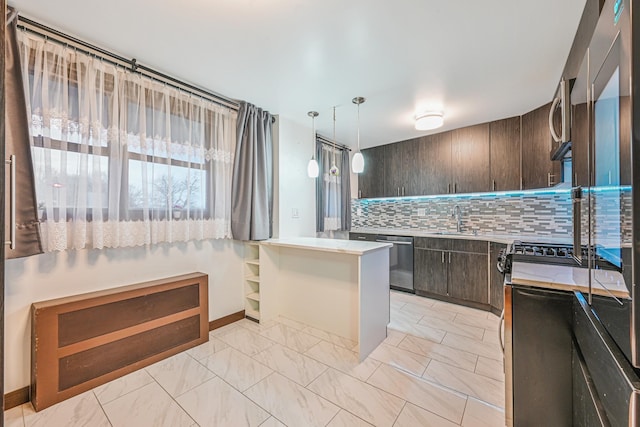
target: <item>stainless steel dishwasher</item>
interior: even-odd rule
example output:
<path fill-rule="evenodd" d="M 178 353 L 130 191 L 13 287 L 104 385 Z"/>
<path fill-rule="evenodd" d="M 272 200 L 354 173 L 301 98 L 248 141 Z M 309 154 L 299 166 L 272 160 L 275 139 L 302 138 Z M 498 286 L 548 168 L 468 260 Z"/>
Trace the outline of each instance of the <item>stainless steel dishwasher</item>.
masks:
<path fill-rule="evenodd" d="M 392 289 L 414 293 L 414 285 L 413 278 L 414 268 L 413 237 L 401 236 L 397 236 L 377 235 L 375 241 L 394 244 L 389 252 L 390 256 L 389 262 L 390 270 L 390 286 Z"/>

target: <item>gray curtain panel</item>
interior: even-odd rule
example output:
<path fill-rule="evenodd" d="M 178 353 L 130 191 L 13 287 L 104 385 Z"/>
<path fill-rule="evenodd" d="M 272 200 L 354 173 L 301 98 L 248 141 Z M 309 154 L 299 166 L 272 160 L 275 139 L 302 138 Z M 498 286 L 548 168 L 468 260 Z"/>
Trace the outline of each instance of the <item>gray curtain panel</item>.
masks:
<path fill-rule="evenodd" d="M 29 123 L 27 112 L 20 60 L 16 37 L 17 13 L 10 7 L 7 11 L 7 25 L 5 57 L 5 158 L 15 154 L 16 182 L 12 184 L 16 192 L 15 250 L 5 246 L 5 259 L 18 258 L 43 253 L 40 237 L 40 225 L 37 213 L 37 205 L 29 132 Z M 5 240 L 10 240 L 10 212 L 11 206 L 9 180 L 5 178 Z M 6 170 L 5 177 L 9 176 L 10 171 Z"/>
<path fill-rule="evenodd" d="M 241 102 L 238 114 L 237 125 L 237 143 L 234 164 L 232 183 L 231 226 L 233 238 L 237 240 L 264 240 L 272 237 L 273 213 L 273 157 L 272 134 L 272 114 L 246 102 Z"/>
<path fill-rule="evenodd" d="M 341 197 L 341 231 L 349 231 L 351 228 L 351 190 L 350 181 L 351 171 L 349 154 L 349 150 L 342 150 L 341 157 L 341 171 L 345 171 L 341 175 L 341 186 L 342 190 Z"/>
<path fill-rule="evenodd" d="M 326 203 L 325 198 L 325 184 L 323 175 L 326 168 L 331 167 L 324 164 L 323 155 L 323 142 L 316 137 L 315 158 L 317 160 L 319 168 L 319 176 L 315 179 L 316 187 L 316 232 L 325 232 L 324 222 L 325 214 L 325 207 Z"/>

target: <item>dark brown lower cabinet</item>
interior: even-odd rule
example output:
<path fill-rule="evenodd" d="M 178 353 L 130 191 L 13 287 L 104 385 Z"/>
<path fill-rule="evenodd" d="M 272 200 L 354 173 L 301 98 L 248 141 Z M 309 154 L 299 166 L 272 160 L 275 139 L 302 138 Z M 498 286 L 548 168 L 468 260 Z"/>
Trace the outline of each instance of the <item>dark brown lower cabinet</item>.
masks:
<path fill-rule="evenodd" d="M 448 252 L 437 250 L 414 249 L 414 286 L 415 290 L 443 296 L 447 296 L 447 265 L 444 261 L 444 255 Z"/>
<path fill-rule="evenodd" d="M 453 298 L 485 304 L 489 303 L 488 292 L 488 275 L 487 254 L 454 252 L 450 252 L 450 259 L 448 279 L 449 295 Z"/>
<path fill-rule="evenodd" d="M 414 251 L 414 286 L 417 295 L 439 298 L 480 308 L 488 308 L 489 300 L 488 249 L 487 241 L 468 241 L 456 239 L 442 239 L 416 238 L 416 247 Z"/>

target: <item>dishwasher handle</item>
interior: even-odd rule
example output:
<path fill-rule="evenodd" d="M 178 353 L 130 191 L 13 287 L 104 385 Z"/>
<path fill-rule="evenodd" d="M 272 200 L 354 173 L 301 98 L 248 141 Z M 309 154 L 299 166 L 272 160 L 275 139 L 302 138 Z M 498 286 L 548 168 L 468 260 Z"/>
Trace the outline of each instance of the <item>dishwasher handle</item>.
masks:
<path fill-rule="evenodd" d="M 395 245 L 413 245 L 413 243 L 412 242 L 408 242 L 391 240 L 376 240 L 376 242 L 385 243 L 391 243 Z"/>

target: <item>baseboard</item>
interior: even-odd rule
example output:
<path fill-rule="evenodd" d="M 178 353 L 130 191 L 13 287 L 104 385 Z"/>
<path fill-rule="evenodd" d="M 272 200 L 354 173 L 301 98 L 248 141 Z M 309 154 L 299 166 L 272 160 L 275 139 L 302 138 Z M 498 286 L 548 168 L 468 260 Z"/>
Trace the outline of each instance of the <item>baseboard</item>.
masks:
<path fill-rule="evenodd" d="M 22 388 L 6 394 L 4 396 L 4 409 L 7 410 L 21 405 L 30 401 L 29 385 Z"/>
<path fill-rule="evenodd" d="M 209 329 L 210 331 L 227 325 L 235 322 L 244 318 L 245 318 L 245 311 L 243 310 L 223 317 L 209 322 Z"/>

